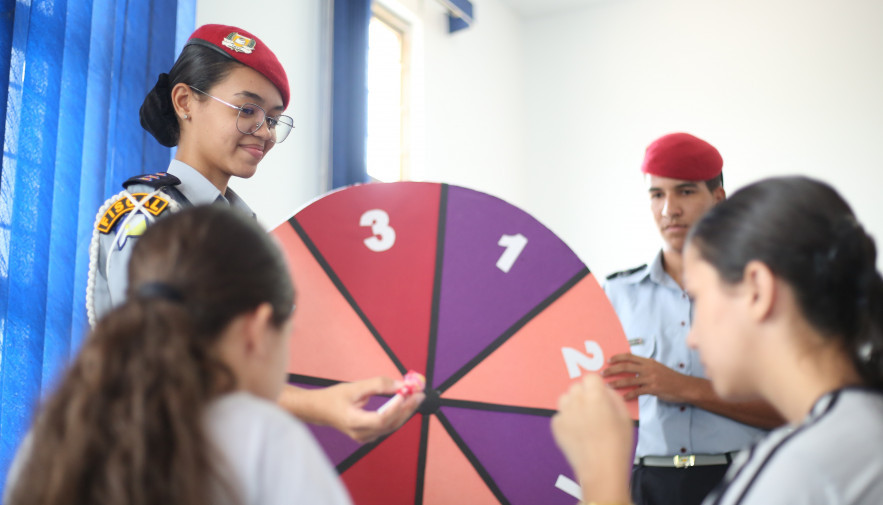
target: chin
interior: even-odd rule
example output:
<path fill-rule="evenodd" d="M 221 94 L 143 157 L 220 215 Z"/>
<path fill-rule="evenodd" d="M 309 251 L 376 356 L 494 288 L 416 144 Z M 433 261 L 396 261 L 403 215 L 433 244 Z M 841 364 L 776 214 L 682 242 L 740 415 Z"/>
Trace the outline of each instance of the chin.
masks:
<path fill-rule="evenodd" d="M 723 399 L 729 401 L 745 401 L 757 399 L 757 395 L 753 391 L 749 391 L 737 383 L 721 380 L 716 380 L 712 379 L 712 386 L 716 394 Z"/>
<path fill-rule="evenodd" d="M 252 167 L 248 167 L 237 170 L 234 170 L 232 175 L 239 178 L 244 179 L 248 179 L 252 177 L 256 174 L 257 170 L 257 166 Z"/>

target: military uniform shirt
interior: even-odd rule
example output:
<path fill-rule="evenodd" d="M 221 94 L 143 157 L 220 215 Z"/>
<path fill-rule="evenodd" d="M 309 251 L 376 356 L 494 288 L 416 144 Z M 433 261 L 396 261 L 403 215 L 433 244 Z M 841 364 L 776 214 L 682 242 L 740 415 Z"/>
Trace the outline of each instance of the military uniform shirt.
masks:
<path fill-rule="evenodd" d="M 94 327 L 95 321 L 124 299 L 127 282 L 127 268 L 132 249 L 137 239 L 154 220 L 184 207 L 216 203 L 230 205 L 254 217 L 253 212 L 233 190 L 228 187 L 224 195 L 197 170 L 178 160 L 172 160 L 167 172 L 134 177 L 124 183 L 124 191 L 108 199 L 98 212 L 90 250 L 90 265 L 86 301 L 89 320 Z M 143 209 L 133 209 L 135 201 L 142 201 Z M 123 209 L 115 212 L 115 208 Z"/>
<path fill-rule="evenodd" d="M 751 449 L 740 454 L 731 466 L 722 484 L 706 498 L 702 505 L 878 505 L 883 503 L 883 452 L 880 445 L 883 440 L 883 393 L 864 388 L 852 387 L 828 393 L 818 400 L 804 421 L 798 426 L 787 426 L 776 429 Z"/>
<path fill-rule="evenodd" d="M 661 250 L 650 264 L 632 270 L 611 275 L 603 286 L 622 324 L 633 354 L 646 358 L 651 358 L 675 371 L 691 376 L 706 378 L 697 351 L 688 348 L 686 338 L 691 326 L 692 303 L 686 293 L 664 270 Z M 640 417 L 636 456 L 668 456 L 694 454 L 722 454 L 743 449 L 767 432 L 687 404 L 671 403 L 659 400 L 655 395 L 641 395 L 639 399 Z"/>

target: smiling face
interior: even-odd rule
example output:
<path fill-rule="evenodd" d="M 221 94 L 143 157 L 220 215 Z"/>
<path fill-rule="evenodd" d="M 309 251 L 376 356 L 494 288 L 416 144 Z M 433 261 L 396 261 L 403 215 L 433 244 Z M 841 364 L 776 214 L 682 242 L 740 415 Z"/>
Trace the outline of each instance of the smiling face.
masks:
<path fill-rule="evenodd" d="M 237 127 L 237 118 L 239 111 L 192 90 L 188 90 L 189 95 L 187 113 L 189 117 L 182 126 L 177 158 L 198 170 L 217 186 L 225 186 L 230 177 L 249 178 L 255 174 L 258 164 L 275 144 L 270 141 L 271 135 L 265 122 L 254 134 L 242 134 Z M 265 110 L 269 116 L 277 116 L 283 112 L 282 99 L 278 90 L 268 79 L 256 71 L 243 65 L 235 65 L 226 78 L 216 84 L 205 92 L 238 107 L 248 103 L 257 104 Z"/>
<path fill-rule="evenodd" d="M 706 211 L 725 198 L 724 190 L 719 187 L 711 192 L 703 181 L 690 181 L 670 178 L 653 175 L 649 175 L 645 178 L 647 184 L 651 210 L 656 224 L 664 241 L 666 249 L 682 253 L 688 230 Z"/>
<path fill-rule="evenodd" d="M 750 323 L 750 293 L 744 282 L 733 285 L 725 283 L 713 266 L 702 258 L 696 247 L 688 244 L 684 254 L 684 287 L 693 300 L 693 320 L 686 344 L 698 350 L 707 375 L 711 380 L 717 394 L 728 399 L 752 398 L 757 391 L 751 380 L 758 375 L 751 369 L 757 357 L 754 339 L 757 333 Z"/>

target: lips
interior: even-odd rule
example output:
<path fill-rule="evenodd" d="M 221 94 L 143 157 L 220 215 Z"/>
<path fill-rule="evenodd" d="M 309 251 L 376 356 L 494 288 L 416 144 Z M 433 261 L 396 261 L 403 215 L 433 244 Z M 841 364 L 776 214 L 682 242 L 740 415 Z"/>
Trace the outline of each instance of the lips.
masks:
<path fill-rule="evenodd" d="M 255 145 L 240 145 L 241 148 L 250 154 L 258 160 L 262 159 L 264 155 L 264 150 L 263 146 L 259 145 Z"/>
<path fill-rule="evenodd" d="M 678 223 L 679 224 L 670 224 L 662 228 L 666 231 L 685 231 L 689 228 L 688 227 L 687 225 Z"/>

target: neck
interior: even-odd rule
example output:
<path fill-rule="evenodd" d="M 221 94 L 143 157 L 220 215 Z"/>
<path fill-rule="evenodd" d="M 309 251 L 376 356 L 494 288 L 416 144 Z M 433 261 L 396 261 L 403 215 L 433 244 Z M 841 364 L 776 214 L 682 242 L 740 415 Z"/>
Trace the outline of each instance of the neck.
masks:
<path fill-rule="evenodd" d="M 226 196 L 226 190 L 228 186 L 230 175 L 220 170 L 207 167 L 205 164 L 196 162 L 190 155 L 180 147 L 176 154 L 175 159 L 184 163 L 195 169 L 217 188 L 222 195 Z"/>
<path fill-rule="evenodd" d="M 683 257 L 682 252 L 671 248 L 663 248 L 663 267 L 666 273 L 683 289 L 683 284 L 682 280 L 683 274 Z"/>
<path fill-rule="evenodd" d="M 779 341 L 792 348 L 774 350 L 772 360 L 761 367 L 769 372 L 767 378 L 761 380 L 762 395 L 776 407 L 791 424 L 798 424 L 805 418 L 815 403 L 826 394 L 846 386 L 861 384 L 861 380 L 855 369 L 849 356 L 835 340 L 823 337 L 805 325 L 805 328 L 796 328 L 787 338 Z"/>

